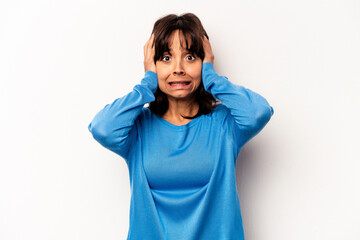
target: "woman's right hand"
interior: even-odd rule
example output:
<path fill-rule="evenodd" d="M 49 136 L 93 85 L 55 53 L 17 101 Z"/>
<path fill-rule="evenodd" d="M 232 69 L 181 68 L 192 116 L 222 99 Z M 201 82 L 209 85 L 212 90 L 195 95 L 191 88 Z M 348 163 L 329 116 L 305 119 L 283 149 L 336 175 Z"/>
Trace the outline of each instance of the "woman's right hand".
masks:
<path fill-rule="evenodd" d="M 146 43 L 144 47 L 144 66 L 145 72 L 148 71 L 152 71 L 156 73 L 156 69 L 154 61 L 155 49 L 154 45 L 153 47 L 154 41 L 154 34 L 152 34 L 150 38 Z"/>

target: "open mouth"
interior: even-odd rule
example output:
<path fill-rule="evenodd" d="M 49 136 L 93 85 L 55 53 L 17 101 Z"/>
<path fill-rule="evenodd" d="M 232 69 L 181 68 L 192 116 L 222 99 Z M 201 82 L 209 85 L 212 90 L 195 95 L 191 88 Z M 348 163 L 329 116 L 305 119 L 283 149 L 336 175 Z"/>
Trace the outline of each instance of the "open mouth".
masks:
<path fill-rule="evenodd" d="M 186 86 L 190 84 L 192 82 L 190 81 L 181 81 L 177 82 L 170 82 L 169 85 L 172 86 Z"/>

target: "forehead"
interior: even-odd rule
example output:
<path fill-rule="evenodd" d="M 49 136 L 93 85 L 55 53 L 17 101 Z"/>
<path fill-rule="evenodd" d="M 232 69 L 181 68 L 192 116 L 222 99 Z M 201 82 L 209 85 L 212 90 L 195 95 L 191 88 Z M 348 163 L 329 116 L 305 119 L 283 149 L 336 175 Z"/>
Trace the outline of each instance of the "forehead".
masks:
<path fill-rule="evenodd" d="M 179 30 L 176 30 L 172 32 L 169 38 L 168 45 L 169 49 L 172 50 L 178 50 L 182 51 L 186 50 L 186 41 L 187 39 L 188 47 L 189 49 L 191 45 L 191 39 L 189 35 L 185 36 L 185 34 Z M 186 36 L 186 40 L 185 38 Z"/>

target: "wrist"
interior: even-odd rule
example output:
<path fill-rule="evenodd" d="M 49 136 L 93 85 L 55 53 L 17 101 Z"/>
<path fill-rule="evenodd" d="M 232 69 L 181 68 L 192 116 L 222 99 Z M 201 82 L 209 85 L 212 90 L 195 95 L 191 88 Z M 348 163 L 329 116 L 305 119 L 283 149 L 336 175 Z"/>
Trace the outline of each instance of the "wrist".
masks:
<path fill-rule="evenodd" d="M 156 72 L 156 68 L 155 64 L 153 60 L 145 60 L 144 63 L 144 68 L 145 72 L 147 71 L 151 71 Z"/>
<path fill-rule="evenodd" d="M 203 63 L 208 62 L 214 64 L 214 57 L 206 57 L 205 59 L 204 57 Z"/>
<path fill-rule="evenodd" d="M 156 90 L 158 86 L 158 84 L 157 76 L 156 72 L 149 70 L 145 72 L 144 77 L 141 81 L 142 86 L 143 85 L 146 85 L 154 94 Z"/>
<path fill-rule="evenodd" d="M 156 72 L 156 68 L 154 67 L 144 67 L 145 72 L 150 71 L 157 73 Z"/>

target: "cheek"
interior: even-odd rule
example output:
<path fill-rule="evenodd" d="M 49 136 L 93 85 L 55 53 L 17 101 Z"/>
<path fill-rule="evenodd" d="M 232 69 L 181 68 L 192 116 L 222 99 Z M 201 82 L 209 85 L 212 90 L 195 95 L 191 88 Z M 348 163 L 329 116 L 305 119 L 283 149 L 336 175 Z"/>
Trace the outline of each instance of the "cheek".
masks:
<path fill-rule="evenodd" d="M 160 90 L 165 91 L 166 84 L 166 80 L 160 76 L 158 76 L 158 88 L 159 86 Z"/>
<path fill-rule="evenodd" d="M 163 87 L 166 81 L 166 73 L 164 68 L 156 66 L 156 71 L 158 78 L 158 83 L 160 88 L 162 88 L 162 85 Z"/>
<path fill-rule="evenodd" d="M 202 74 L 202 65 L 201 65 L 197 66 L 198 67 L 192 69 L 190 74 L 195 82 L 196 83 L 196 87 L 197 87 L 201 84 Z"/>
<path fill-rule="evenodd" d="M 160 66 L 156 66 L 156 72 L 158 76 L 159 81 L 160 79 L 164 79 L 168 77 L 169 75 L 169 71 L 166 67 Z"/>

